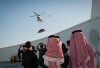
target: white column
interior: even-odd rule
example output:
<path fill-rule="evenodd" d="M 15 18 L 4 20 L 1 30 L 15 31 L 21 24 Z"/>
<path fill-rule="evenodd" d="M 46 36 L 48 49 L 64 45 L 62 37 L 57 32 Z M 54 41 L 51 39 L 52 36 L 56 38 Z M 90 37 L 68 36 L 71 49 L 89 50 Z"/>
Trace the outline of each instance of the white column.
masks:
<path fill-rule="evenodd" d="M 92 7 L 91 14 L 91 18 L 95 18 L 100 17 L 100 0 L 92 0 Z"/>
<path fill-rule="evenodd" d="M 100 39 L 99 37 L 99 42 L 97 50 L 97 68 L 100 68 Z"/>

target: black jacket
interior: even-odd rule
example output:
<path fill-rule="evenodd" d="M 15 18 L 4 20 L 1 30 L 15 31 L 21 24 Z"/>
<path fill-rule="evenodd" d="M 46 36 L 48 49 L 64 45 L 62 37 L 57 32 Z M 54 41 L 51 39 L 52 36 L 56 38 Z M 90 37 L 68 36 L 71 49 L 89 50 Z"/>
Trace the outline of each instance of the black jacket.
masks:
<path fill-rule="evenodd" d="M 38 59 L 36 55 L 33 51 L 29 50 L 25 50 L 27 51 L 23 52 L 23 64 L 24 68 L 38 68 L 38 62 L 37 64 Z"/>

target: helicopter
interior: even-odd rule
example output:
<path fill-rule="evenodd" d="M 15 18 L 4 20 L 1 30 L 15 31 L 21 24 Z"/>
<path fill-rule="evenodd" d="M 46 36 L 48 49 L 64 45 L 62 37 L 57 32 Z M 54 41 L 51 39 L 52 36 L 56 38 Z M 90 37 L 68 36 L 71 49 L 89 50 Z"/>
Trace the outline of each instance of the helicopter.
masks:
<path fill-rule="evenodd" d="M 37 22 L 40 22 L 38 23 L 43 22 L 43 20 L 41 16 L 41 15 L 45 13 L 47 11 L 42 12 L 44 13 L 38 14 L 35 12 L 34 13 L 35 15 L 29 17 L 33 17 L 37 16 Z"/>

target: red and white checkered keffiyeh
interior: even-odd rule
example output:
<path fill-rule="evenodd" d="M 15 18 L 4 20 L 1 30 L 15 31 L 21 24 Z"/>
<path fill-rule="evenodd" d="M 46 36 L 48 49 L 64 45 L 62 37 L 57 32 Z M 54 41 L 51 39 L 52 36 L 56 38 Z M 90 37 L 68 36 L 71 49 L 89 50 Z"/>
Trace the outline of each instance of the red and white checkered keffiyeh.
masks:
<path fill-rule="evenodd" d="M 94 68 L 94 63 L 95 53 L 92 48 L 88 43 L 85 37 L 82 32 L 76 32 L 74 33 L 73 33 L 70 39 L 70 49 L 71 63 L 71 68 Z"/>
<path fill-rule="evenodd" d="M 60 39 L 55 37 L 51 37 L 49 38 L 48 38 L 46 47 L 47 49 L 47 51 L 43 57 L 44 59 L 44 64 L 50 68 L 61 68 L 61 64 L 64 63 L 64 58 L 62 50 L 62 43 Z"/>

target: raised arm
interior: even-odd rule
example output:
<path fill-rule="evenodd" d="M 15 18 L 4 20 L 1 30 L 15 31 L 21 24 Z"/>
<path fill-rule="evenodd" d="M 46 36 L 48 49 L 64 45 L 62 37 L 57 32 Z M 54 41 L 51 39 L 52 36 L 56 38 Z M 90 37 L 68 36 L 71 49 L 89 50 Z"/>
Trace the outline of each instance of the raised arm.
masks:
<path fill-rule="evenodd" d="M 40 50 L 39 46 L 40 44 L 40 42 L 37 46 L 37 50 Z"/>

